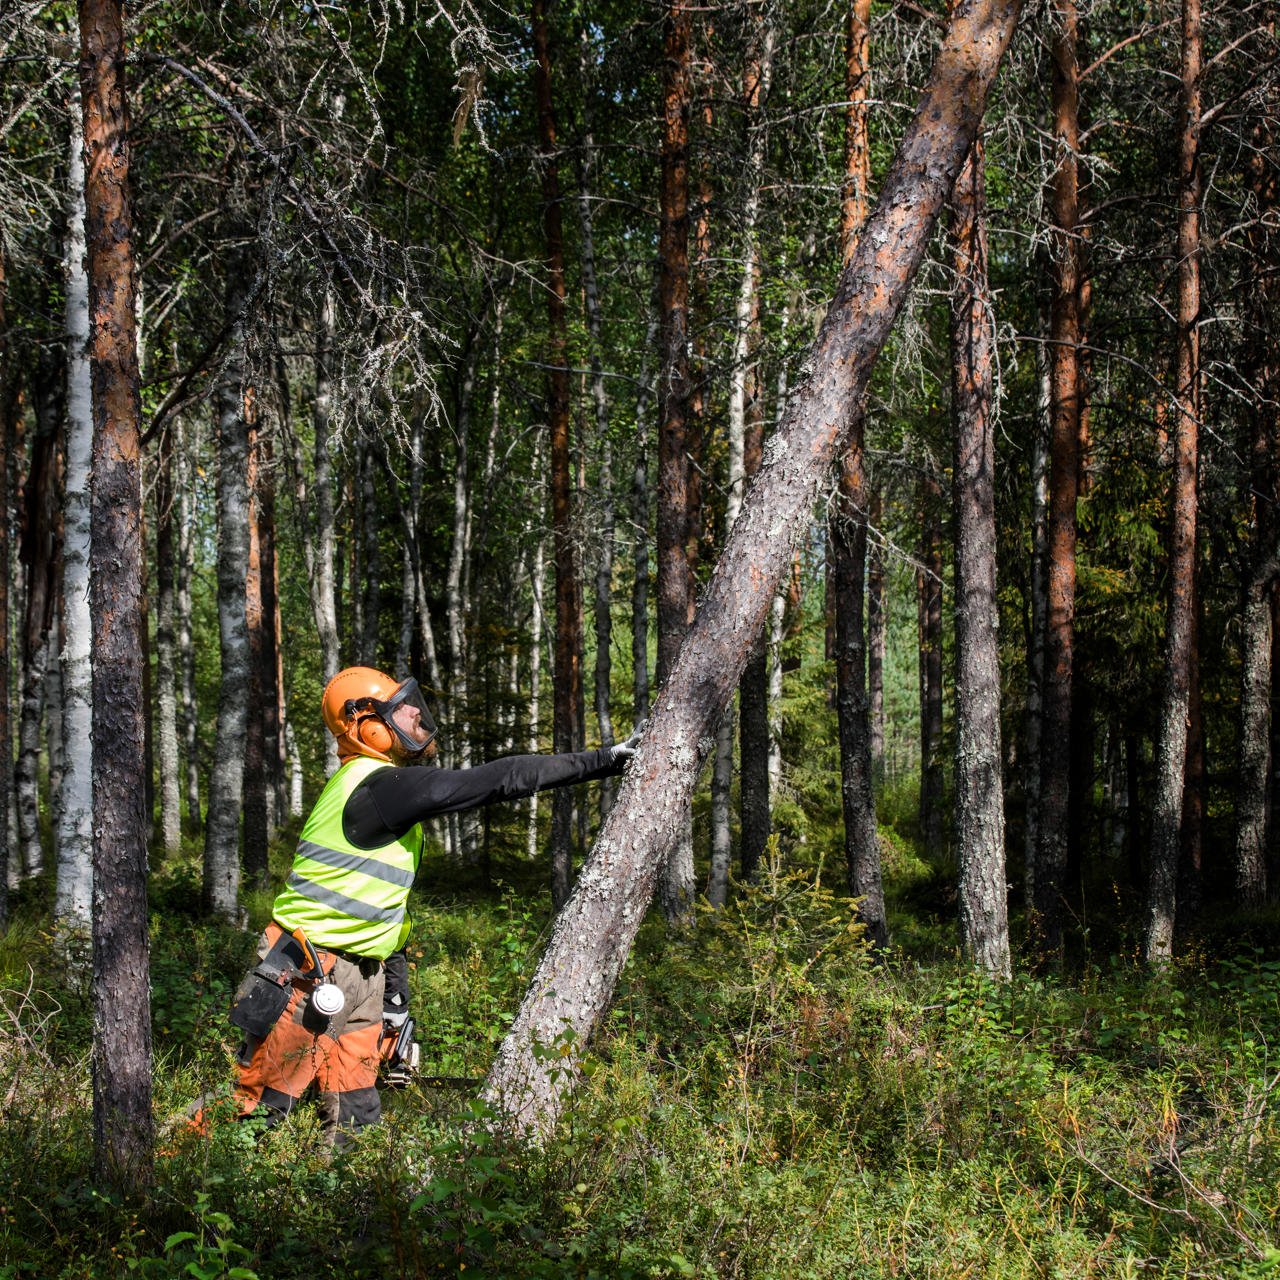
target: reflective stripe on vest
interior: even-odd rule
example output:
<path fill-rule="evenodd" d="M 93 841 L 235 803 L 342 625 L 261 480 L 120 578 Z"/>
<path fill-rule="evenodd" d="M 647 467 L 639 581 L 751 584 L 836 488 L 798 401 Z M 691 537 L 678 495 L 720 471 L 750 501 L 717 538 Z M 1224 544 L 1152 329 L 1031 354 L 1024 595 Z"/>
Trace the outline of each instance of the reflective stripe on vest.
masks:
<path fill-rule="evenodd" d="M 383 959 L 401 946 L 409 931 L 406 904 L 421 853 L 423 833 L 418 825 L 400 839 L 371 850 L 356 848 L 344 837 L 342 822 L 344 808 L 357 787 L 376 771 L 393 766 L 359 756 L 341 767 L 325 786 L 302 831 L 290 877 L 272 907 L 275 919 L 290 930 L 300 927 L 316 946 Z"/>

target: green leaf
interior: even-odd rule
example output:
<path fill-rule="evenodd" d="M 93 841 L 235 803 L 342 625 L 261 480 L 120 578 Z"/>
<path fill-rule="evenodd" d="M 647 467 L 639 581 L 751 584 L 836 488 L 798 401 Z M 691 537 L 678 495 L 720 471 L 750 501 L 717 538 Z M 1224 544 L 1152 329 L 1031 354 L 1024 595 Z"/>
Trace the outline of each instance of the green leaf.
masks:
<path fill-rule="evenodd" d="M 181 1231 L 173 1234 L 166 1239 L 163 1248 L 166 1253 L 171 1251 L 179 1244 L 185 1241 L 197 1239 L 196 1234 L 190 1231 Z"/>

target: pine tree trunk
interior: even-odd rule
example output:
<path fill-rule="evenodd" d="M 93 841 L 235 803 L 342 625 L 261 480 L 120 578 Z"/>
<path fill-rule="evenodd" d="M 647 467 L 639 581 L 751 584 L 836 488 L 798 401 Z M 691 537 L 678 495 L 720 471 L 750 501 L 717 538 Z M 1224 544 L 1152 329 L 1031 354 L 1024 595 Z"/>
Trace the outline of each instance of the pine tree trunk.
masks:
<path fill-rule="evenodd" d="M 484 1096 L 518 1128 L 545 1133 L 553 1128 L 565 1095 L 574 1082 L 577 1056 L 602 1017 L 690 802 L 713 726 L 727 703 L 791 560 L 792 545 L 806 530 L 818 488 L 827 476 L 839 446 L 848 404 L 861 401 L 873 366 L 922 258 L 943 203 L 976 134 L 986 96 L 1020 10 L 1016 0 L 975 0 L 951 21 L 915 120 L 909 127 L 853 261 L 845 268 L 781 430 L 723 551 L 691 630 L 658 700 L 648 732 L 626 775 L 616 804 L 567 906 L 561 911 L 524 1001 L 489 1075 Z M 537 1050 L 539 1044 L 563 1046 L 565 1055 Z"/>
<path fill-rule="evenodd" d="M 846 876 L 851 893 L 860 899 L 859 915 L 872 946 L 880 949 L 889 942 L 882 883 L 880 850 L 872 786 L 871 731 L 867 690 L 867 656 L 865 616 L 868 503 L 864 450 L 865 406 L 859 402 L 846 407 L 848 447 L 838 465 L 837 502 L 827 525 L 831 613 L 830 655 L 834 659 Z M 869 0 L 850 0 L 846 34 L 846 85 L 845 168 L 841 226 L 842 254 L 845 264 L 853 260 L 870 205 L 870 135 Z"/>
<path fill-rule="evenodd" d="M 249 553 L 249 503 L 248 476 L 250 431 L 245 409 L 244 328 L 240 271 L 233 268 L 228 286 L 226 315 L 233 317 L 224 367 L 217 387 L 218 517 L 217 589 L 221 666 L 214 759 L 209 786 L 203 867 L 203 894 L 205 909 L 228 921 L 239 920 L 240 836 L 251 660 L 246 615 L 246 577 Z"/>
<path fill-rule="evenodd" d="M 693 592 L 688 554 L 690 495 L 688 423 L 690 387 L 688 366 L 689 230 L 688 134 L 690 113 L 689 64 L 692 12 L 688 0 L 666 0 L 664 21 L 663 122 L 659 240 L 661 360 L 658 382 L 657 626 L 658 640 L 656 683 L 664 686 L 689 623 Z M 658 895 L 667 921 L 680 925 L 692 919 L 694 887 L 690 812 L 683 816 L 683 834 L 670 849 Z"/>
<path fill-rule="evenodd" d="M 1176 899 L 1178 905 L 1177 930 L 1183 936 L 1190 931 L 1199 919 L 1203 901 L 1203 833 L 1205 813 L 1205 751 L 1203 705 L 1200 676 L 1200 637 L 1203 631 L 1199 584 L 1197 582 L 1193 604 L 1189 670 L 1188 726 L 1181 823 L 1180 827 Z"/>
<path fill-rule="evenodd" d="M 1272 633 L 1273 622 L 1271 594 L 1276 575 L 1280 570 L 1280 550 L 1274 545 L 1263 552 L 1255 564 L 1246 585 L 1241 629 L 1242 647 L 1240 715 L 1240 768 L 1236 794 L 1235 882 L 1237 899 L 1242 906 L 1253 910 L 1265 904 L 1267 893 L 1267 837 L 1268 783 L 1270 748 Z"/>
<path fill-rule="evenodd" d="M 85 219 L 83 151 L 83 110 L 78 89 L 72 91 L 70 106 L 71 131 L 68 184 L 71 195 L 67 231 L 65 480 L 64 484 L 62 570 L 62 652 L 61 657 L 63 766 L 59 789 L 55 920 L 77 930 L 88 930 L 91 924 L 93 852 L 93 688 L 91 653 L 93 624 L 89 604 L 90 574 L 90 471 L 93 449 L 92 389 L 89 360 L 89 284 L 85 262 Z"/>
<path fill-rule="evenodd" d="M 555 641 L 553 682 L 553 750 L 558 753 L 572 751 L 582 688 L 580 653 L 581 599 L 573 537 L 569 378 L 566 360 L 565 273 L 557 150 L 546 0 L 533 0 L 533 33 L 535 57 L 535 93 L 539 124 L 539 162 L 542 176 L 543 226 L 547 252 L 548 284 L 548 409 L 552 521 L 555 573 Z M 553 905 L 558 909 L 567 901 L 573 882 L 572 818 L 573 794 L 562 787 L 553 793 L 551 848 Z"/>
<path fill-rule="evenodd" d="M 1056 0 L 1053 39 L 1053 128 L 1058 150 L 1056 168 L 1050 183 L 1052 282 L 1050 314 L 1050 500 L 1047 549 L 1047 609 L 1042 700 L 1040 800 L 1037 824 L 1039 841 L 1034 862 L 1033 941 L 1047 965 L 1057 966 L 1062 956 L 1062 915 L 1069 815 L 1076 552 L 1076 507 L 1079 479 L 1079 439 L 1081 416 L 1079 357 L 1083 337 L 1080 310 L 1081 267 L 1078 156 L 1080 149 L 1079 111 L 1078 18 L 1075 0 Z"/>
<path fill-rule="evenodd" d="M 139 456 L 140 386 L 135 340 L 133 230 L 129 197 L 123 18 L 119 0 L 82 0 L 79 11 L 80 65 L 86 160 L 86 222 L 91 328 L 90 358 L 94 425 L 91 576 L 94 758 L 93 973 L 94 1012 L 93 1059 L 95 1161 L 100 1178 L 128 1193 L 139 1191 L 150 1182 L 152 1165 L 151 1064 L 146 887 L 146 835 L 141 610 L 144 577 Z"/>
<path fill-rule="evenodd" d="M 956 722 L 955 809 L 961 947 L 974 964 L 992 977 L 1009 977 L 1011 972 L 1005 866 L 997 596 L 993 371 L 995 332 L 988 272 L 984 155 L 980 137 L 962 169 L 953 193 L 952 243 L 955 274 L 951 311 L 952 409 L 956 447 L 954 476 L 956 593 Z"/>
<path fill-rule="evenodd" d="M 1145 953 L 1148 964 L 1159 966 L 1171 961 L 1176 907 L 1176 878 L 1187 743 L 1187 719 L 1194 595 L 1197 507 L 1198 427 L 1200 408 L 1199 312 L 1200 308 L 1199 151 L 1201 41 L 1199 0 L 1182 0 L 1182 88 L 1179 192 L 1177 338 L 1174 380 L 1173 472 L 1171 481 L 1170 584 L 1166 630 L 1164 678 L 1157 737 L 1156 774 L 1149 867 L 1148 912 Z"/>

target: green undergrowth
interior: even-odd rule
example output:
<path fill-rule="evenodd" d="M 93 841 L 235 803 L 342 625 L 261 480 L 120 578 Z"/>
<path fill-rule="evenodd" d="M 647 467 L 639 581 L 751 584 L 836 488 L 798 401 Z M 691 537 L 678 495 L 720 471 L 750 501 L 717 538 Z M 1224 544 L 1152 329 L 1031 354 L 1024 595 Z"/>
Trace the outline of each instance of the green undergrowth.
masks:
<path fill-rule="evenodd" d="M 226 1086 L 233 1050 L 224 1010 L 253 942 L 247 932 L 198 919 L 191 868 L 167 867 L 156 878 L 152 933 L 156 1116 L 162 1130 L 154 1190 L 144 1207 L 124 1205 L 97 1190 L 92 1176 L 87 972 L 21 914 L 0 948 L 0 1277 L 353 1277 L 479 1274 L 492 1276 L 959 1277 L 1280 1277 L 1280 960 L 1256 946 L 1151 980 L 1124 962 L 1092 965 L 1068 982 L 1020 976 L 1002 986 L 907 949 L 872 964 L 847 901 L 817 868 L 789 872 L 774 853 L 756 887 L 738 888 L 729 911 L 704 911 L 685 937 L 651 919 L 643 929 L 563 1124 L 541 1149 L 516 1145 L 491 1133 L 472 1091 L 455 1084 L 385 1094 L 386 1122 L 336 1158 L 327 1157 L 309 1106 L 271 1133 L 232 1123 L 196 1138 L 175 1123 L 195 1095 Z M 482 1076 L 529 980 L 548 914 L 545 898 L 501 885 L 422 898 L 416 904 L 411 980 L 427 1076 Z M 907 846 L 897 852 L 902 884 L 926 884 L 927 871 Z"/>

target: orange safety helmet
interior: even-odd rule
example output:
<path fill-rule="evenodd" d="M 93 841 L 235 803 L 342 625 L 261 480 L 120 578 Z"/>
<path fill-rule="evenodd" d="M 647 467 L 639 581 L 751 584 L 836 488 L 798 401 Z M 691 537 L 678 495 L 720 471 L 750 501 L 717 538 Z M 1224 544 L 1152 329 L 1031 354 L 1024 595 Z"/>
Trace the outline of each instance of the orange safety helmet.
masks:
<path fill-rule="evenodd" d="M 434 740 L 437 730 L 416 680 L 410 678 L 398 683 L 384 673 L 371 667 L 355 666 L 339 671 L 326 685 L 322 699 L 322 711 L 326 726 L 336 739 L 339 757 L 343 763 L 357 754 L 395 764 L 391 754 L 395 749 L 402 758 L 415 759 L 426 753 Z M 406 703 L 418 708 L 421 728 L 427 735 L 425 742 L 406 735 L 391 717 L 395 709 Z"/>

